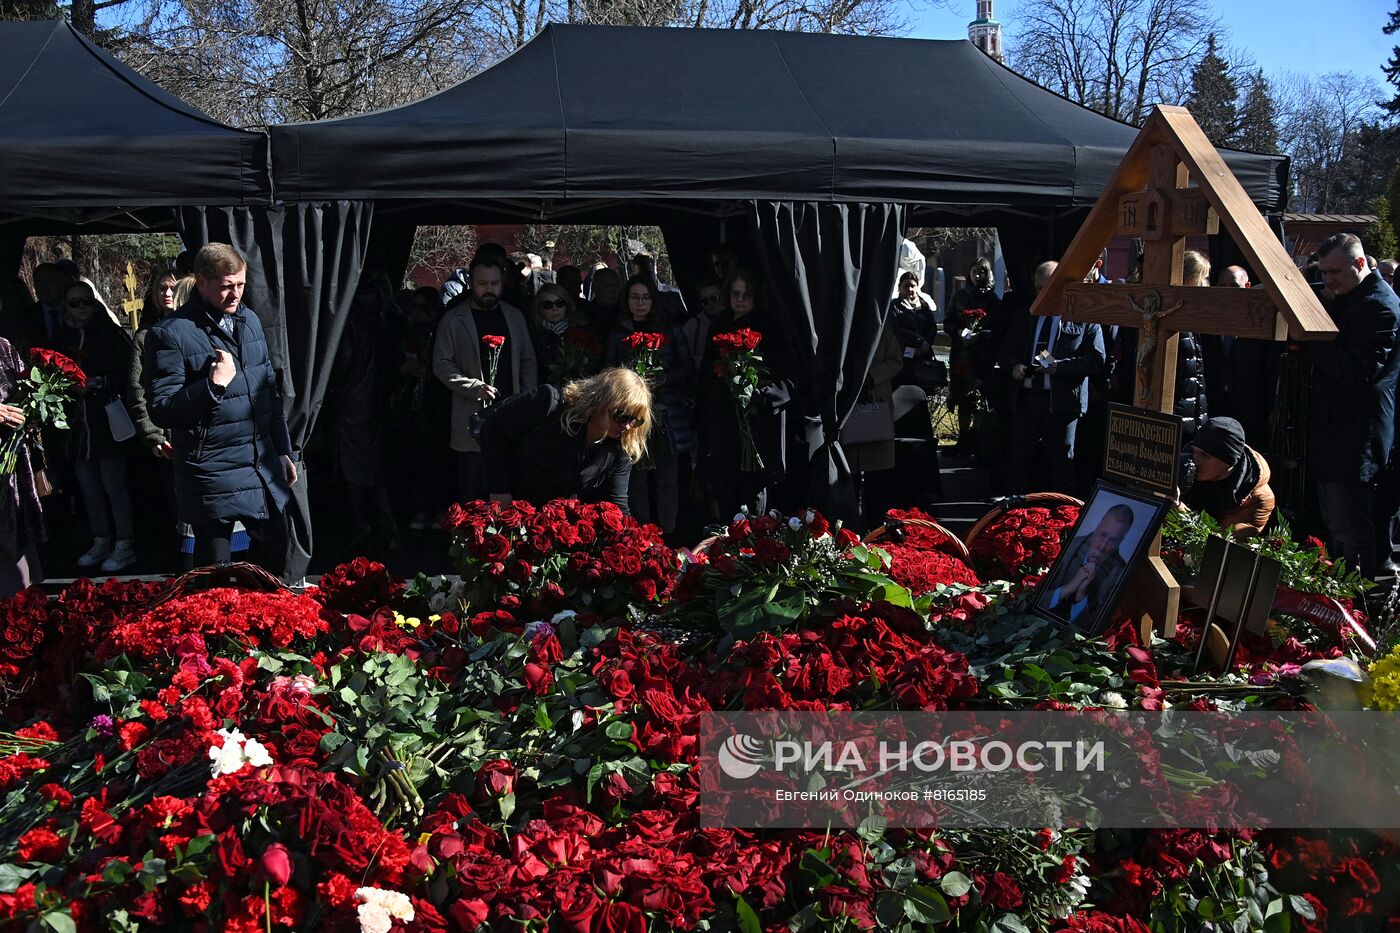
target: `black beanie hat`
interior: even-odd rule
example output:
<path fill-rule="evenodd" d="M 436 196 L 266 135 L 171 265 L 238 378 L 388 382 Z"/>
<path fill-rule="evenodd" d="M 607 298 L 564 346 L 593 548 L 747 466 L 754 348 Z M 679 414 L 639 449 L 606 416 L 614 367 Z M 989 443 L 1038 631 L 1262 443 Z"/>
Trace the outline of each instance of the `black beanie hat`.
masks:
<path fill-rule="evenodd" d="M 1210 419 L 1207 424 L 1198 429 L 1191 440 L 1191 445 L 1234 467 L 1245 454 L 1246 446 L 1245 434 L 1241 425 L 1236 419 L 1224 417 Z"/>

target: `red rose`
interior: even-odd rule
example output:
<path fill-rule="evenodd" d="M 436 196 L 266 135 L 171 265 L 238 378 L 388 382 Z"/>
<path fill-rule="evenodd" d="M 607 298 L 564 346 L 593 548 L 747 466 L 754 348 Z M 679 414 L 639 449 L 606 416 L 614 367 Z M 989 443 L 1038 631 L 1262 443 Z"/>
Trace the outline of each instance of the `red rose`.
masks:
<path fill-rule="evenodd" d="M 1004 872 L 996 872 L 987 877 L 976 876 L 978 887 L 984 901 L 999 909 L 1010 910 L 1020 905 L 1023 899 L 1022 892 L 1012 877 Z"/>
<path fill-rule="evenodd" d="M 553 675 L 549 668 L 533 662 L 527 662 L 524 666 L 523 676 L 527 689 L 538 697 L 547 694 L 553 683 Z"/>
<path fill-rule="evenodd" d="M 484 901 L 478 898 L 462 898 L 454 901 L 448 908 L 448 914 L 461 929 L 468 931 L 473 931 L 486 922 L 489 916 L 489 907 Z"/>
<path fill-rule="evenodd" d="M 495 797 L 499 797 L 513 792 L 517 772 L 511 762 L 505 759 L 495 759 L 484 764 L 477 772 L 477 778 L 479 783 L 488 794 Z"/>
<path fill-rule="evenodd" d="M 274 843 L 264 850 L 259 861 L 259 865 L 262 875 L 276 888 L 280 888 L 287 884 L 292 874 L 292 864 L 290 852 L 282 843 Z"/>
<path fill-rule="evenodd" d="M 604 906 L 597 919 L 595 929 L 600 933 L 646 933 L 647 927 L 646 917 L 640 909 L 628 903 L 620 901 L 613 901 Z"/>
<path fill-rule="evenodd" d="M 493 534 L 487 536 L 477 545 L 473 549 L 477 557 L 487 561 L 497 562 L 502 561 L 509 555 L 511 548 L 509 540 L 501 534 Z"/>

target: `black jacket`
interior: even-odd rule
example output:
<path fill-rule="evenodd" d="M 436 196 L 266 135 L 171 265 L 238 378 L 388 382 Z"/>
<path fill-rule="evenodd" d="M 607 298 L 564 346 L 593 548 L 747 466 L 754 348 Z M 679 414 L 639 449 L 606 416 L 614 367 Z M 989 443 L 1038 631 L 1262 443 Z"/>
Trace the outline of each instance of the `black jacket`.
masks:
<path fill-rule="evenodd" d="M 1388 463 L 1394 438 L 1395 396 L 1400 357 L 1396 341 L 1397 322 L 1400 318 L 1400 298 L 1374 271 L 1350 292 L 1326 304 L 1339 332 L 1335 340 L 1309 343 L 1306 350 L 1313 367 L 1309 412 L 1308 466 L 1314 480 L 1361 484 L 1372 481 Z"/>
<path fill-rule="evenodd" d="M 480 436 L 488 493 L 509 492 L 512 497 L 540 505 L 555 498 L 576 498 L 586 502 L 610 501 L 629 514 L 628 489 L 632 465 L 618 440 L 607 438 L 591 445 L 586 438 L 586 425 L 570 435 L 564 422 L 565 408 L 560 390 L 549 384 L 514 395 L 489 408 Z"/>
<path fill-rule="evenodd" d="M 1087 410 L 1089 392 L 1088 380 L 1105 366 L 1106 356 L 1101 326 L 1097 324 L 1061 320 L 1053 345 L 1049 350 L 1057 365 L 1055 374 L 1050 377 L 1051 411 L 1079 416 Z M 1031 315 L 1027 307 L 1009 313 L 1007 332 L 999 351 L 999 363 L 1007 379 L 1017 364 L 1030 365 L 1038 318 Z M 1018 384 L 1013 382 L 1009 400 L 1011 410 L 1015 411 L 1019 404 Z M 1052 318 L 1045 318 L 1045 327 L 1051 327 Z"/>
<path fill-rule="evenodd" d="M 143 377 L 151 421 L 171 431 L 175 485 L 180 520 L 195 524 L 269 517 L 263 489 L 268 490 L 278 510 L 285 509 L 290 493 L 279 456 L 293 454 L 276 374 L 270 362 L 266 340 L 258 316 L 243 305 L 236 311 L 234 337 L 228 337 L 216 323 L 220 314 L 196 294 L 172 314 L 152 325 L 146 339 Z M 237 375 L 221 394 L 209 379 L 216 348 L 230 352 L 237 368 Z"/>
<path fill-rule="evenodd" d="M 787 466 L 787 411 L 792 406 L 795 368 L 789 346 L 770 311 L 755 309 L 736 322 L 730 309 L 725 309 L 716 319 L 709 333 L 710 342 L 702 358 L 698 403 L 702 453 L 705 471 L 718 488 L 726 488 L 740 469 L 740 441 L 738 417 L 733 399 L 728 388 L 713 370 L 719 358 L 712 339 L 717 335 L 744 329 L 754 330 L 763 336 L 757 351 L 770 380 L 757 391 L 755 404 L 748 415 L 749 426 L 767 478 L 776 479 L 786 474 Z"/>
<path fill-rule="evenodd" d="M 1205 343 L 1211 337 L 1201 337 L 1189 332 L 1179 332 L 1178 341 L 1173 412 L 1183 421 L 1184 437 L 1188 439 L 1209 420 L 1207 387 L 1208 369 Z M 1118 331 L 1118 347 L 1115 354 L 1120 361 L 1115 400 L 1125 404 L 1136 404 L 1133 394 L 1136 390 L 1136 358 L 1139 332 L 1136 328 L 1120 327 Z"/>
<path fill-rule="evenodd" d="M 100 309 L 85 327 L 78 328 L 64 323 L 54 335 L 51 346 L 76 361 L 88 378 L 88 385 L 70 406 L 70 430 L 66 437 L 68 454 L 75 461 L 121 457 L 140 449 L 133 441 L 118 442 L 113 439 L 105 409 L 111 401 L 122 400 L 130 414 L 132 400 L 127 397 L 134 348 L 132 337 Z"/>

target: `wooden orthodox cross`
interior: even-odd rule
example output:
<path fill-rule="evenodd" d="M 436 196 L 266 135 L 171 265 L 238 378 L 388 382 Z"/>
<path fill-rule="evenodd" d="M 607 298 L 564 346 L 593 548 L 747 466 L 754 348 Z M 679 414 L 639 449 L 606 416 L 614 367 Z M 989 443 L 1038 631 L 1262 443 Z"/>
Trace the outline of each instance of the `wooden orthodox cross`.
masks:
<path fill-rule="evenodd" d="M 1060 262 L 1057 271 L 1033 304 L 1033 314 L 1139 329 L 1138 352 L 1133 364 L 1133 405 L 1165 413 L 1173 411 L 1179 331 L 1269 340 L 1333 338 L 1337 332 L 1328 314 L 1231 171 L 1185 108 L 1159 105 L 1154 110 Z M 1216 234 L 1223 222 L 1262 287 L 1249 289 L 1183 287 L 1183 267 L 1187 236 Z M 1160 558 L 1160 535 L 1151 547 L 1147 563 L 1130 586 L 1124 605 L 1147 630 L 1156 622 L 1167 637 L 1172 636 L 1179 611 L 1180 587 Z M 1082 282 L 1115 234 L 1142 238 L 1144 249 L 1140 285 L 1097 285 Z"/>
<path fill-rule="evenodd" d="M 126 294 L 126 299 L 122 301 L 122 308 L 126 313 L 128 318 L 132 323 L 134 330 L 139 319 L 138 315 L 144 305 L 144 298 L 138 294 L 137 289 L 138 282 L 134 272 L 133 264 L 128 261 L 123 282 Z"/>

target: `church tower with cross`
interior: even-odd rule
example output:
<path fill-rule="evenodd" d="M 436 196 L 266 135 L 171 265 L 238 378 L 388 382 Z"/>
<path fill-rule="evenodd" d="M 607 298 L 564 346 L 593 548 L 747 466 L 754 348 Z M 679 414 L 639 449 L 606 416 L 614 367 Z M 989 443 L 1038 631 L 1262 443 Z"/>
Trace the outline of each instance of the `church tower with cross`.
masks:
<path fill-rule="evenodd" d="M 1000 63 L 1005 63 L 1002 43 L 1002 25 L 994 19 L 993 8 L 993 0 L 977 0 L 977 18 L 968 25 L 968 39 L 986 54 Z"/>

